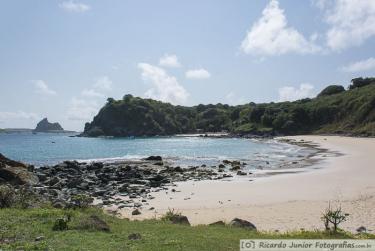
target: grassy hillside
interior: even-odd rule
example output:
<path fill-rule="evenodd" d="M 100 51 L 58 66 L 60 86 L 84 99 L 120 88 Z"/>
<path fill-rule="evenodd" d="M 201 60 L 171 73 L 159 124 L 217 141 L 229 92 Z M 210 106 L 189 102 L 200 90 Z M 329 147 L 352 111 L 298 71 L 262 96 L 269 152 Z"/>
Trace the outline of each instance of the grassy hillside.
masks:
<path fill-rule="evenodd" d="M 98 136 L 102 135 L 119 136 L 168 135 L 179 133 L 190 133 L 199 131 L 214 132 L 223 130 L 237 134 L 248 134 L 271 135 L 283 134 L 287 135 L 309 133 L 325 133 L 346 134 L 368 136 L 375 136 L 375 79 L 371 78 L 363 79 L 353 79 L 353 83 L 347 91 L 341 86 L 333 85 L 326 88 L 315 98 L 299 100 L 294 102 L 266 103 L 261 104 L 249 103 L 244 105 L 234 106 L 219 104 L 200 105 L 191 107 L 177 106 L 149 99 L 144 99 L 127 95 L 121 100 L 116 100 L 109 98 L 107 103 L 94 118 L 92 122 L 85 125 L 84 136 Z"/>
<path fill-rule="evenodd" d="M 87 209 L 67 210 L 42 208 L 36 209 L 13 209 L 0 209 L 0 250 L 7 250 L 132 250 L 232 250 L 238 250 L 240 239 L 263 238 L 297 238 L 306 239 L 335 238 L 339 239 L 346 238 L 374 238 L 374 235 L 353 235 L 349 233 L 341 232 L 335 234 L 330 232 L 310 232 L 306 231 L 286 233 L 265 233 L 225 226 L 199 226 L 193 227 L 182 225 L 177 225 L 159 220 L 133 221 L 123 220 L 104 214 L 98 209 L 91 208 Z M 85 223 L 91 215 L 96 215 L 109 224 L 110 232 L 95 230 L 95 226 Z M 71 220 L 68 224 L 68 230 L 60 231 L 52 231 L 54 223 L 57 219 L 70 214 Z M 142 239 L 130 240 L 128 236 L 135 233 L 139 233 Z"/>

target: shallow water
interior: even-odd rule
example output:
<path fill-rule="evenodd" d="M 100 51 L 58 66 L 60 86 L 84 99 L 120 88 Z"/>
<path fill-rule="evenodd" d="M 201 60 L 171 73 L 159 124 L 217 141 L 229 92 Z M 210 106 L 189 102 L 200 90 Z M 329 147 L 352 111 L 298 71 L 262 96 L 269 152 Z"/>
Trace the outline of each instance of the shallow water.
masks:
<path fill-rule="evenodd" d="M 4 134 L 0 134 L 0 153 L 10 158 L 39 166 L 44 165 L 52 165 L 65 160 L 91 161 L 92 160 L 109 161 L 129 159 L 137 159 L 153 155 L 160 155 L 165 159 L 182 166 L 207 164 L 206 165 L 216 165 L 221 161 L 225 159 L 232 160 L 240 160 L 248 163 L 248 168 L 250 169 L 262 166 L 268 168 L 277 168 L 280 164 L 301 159 L 305 156 L 312 153 L 312 149 L 281 143 L 274 140 L 260 140 L 229 138 L 177 137 L 127 138 L 96 138 L 68 137 L 75 134 L 58 134 L 40 133 L 36 134 L 28 133 L 16 133 Z"/>

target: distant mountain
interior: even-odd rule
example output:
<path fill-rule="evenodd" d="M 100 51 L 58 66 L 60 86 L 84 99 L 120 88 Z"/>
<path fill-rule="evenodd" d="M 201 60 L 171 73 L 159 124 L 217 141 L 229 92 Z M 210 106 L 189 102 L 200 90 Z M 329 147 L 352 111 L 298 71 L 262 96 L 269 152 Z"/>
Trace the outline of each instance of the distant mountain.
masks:
<path fill-rule="evenodd" d="M 47 118 L 45 118 L 39 122 L 34 130 L 34 132 L 57 132 L 64 131 L 64 130 L 59 123 L 50 123 Z"/>
<path fill-rule="evenodd" d="M 144 99 L 130 95 L 125 95 L 122 100 L 108 99 L 105 105 L 94 118 L 91 123 L 86 123 L 83 136 L 114 136 L 118 137 L 129 136 L 142 136 L 169 135 L 183 133 L 206 132 L 216 132 L 225 131 L 239 135 L 283 135 L 306 134 L 319 134 L 326 133 L 368 136 L 375 136 L 375 78 L 357 78 L 352 80 L 352 84 L 346 89 L 341 86 L 333 85 L 326 88 L 315 98 L 311 99 L 308 98 L 291 102 L 268 103 L 256 104 L 252 102 L 243 105 L 233 106 L 222 104 L 197 105 L 192 107 L 178 106 L 150 99 Z"/>

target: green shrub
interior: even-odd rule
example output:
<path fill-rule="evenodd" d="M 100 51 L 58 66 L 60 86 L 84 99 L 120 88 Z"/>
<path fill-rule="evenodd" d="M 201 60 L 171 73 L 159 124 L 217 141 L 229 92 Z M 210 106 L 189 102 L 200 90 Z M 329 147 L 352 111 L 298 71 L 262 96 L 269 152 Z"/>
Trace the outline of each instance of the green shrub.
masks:
<path fill-rule="evenodd" d="M 8 208 L 12 207 L 16 204 L 17 200 L 16 195 L 14 188 L 6 185 L 2 185 L 1 187 L 0 185 L 0 208 Z"/>

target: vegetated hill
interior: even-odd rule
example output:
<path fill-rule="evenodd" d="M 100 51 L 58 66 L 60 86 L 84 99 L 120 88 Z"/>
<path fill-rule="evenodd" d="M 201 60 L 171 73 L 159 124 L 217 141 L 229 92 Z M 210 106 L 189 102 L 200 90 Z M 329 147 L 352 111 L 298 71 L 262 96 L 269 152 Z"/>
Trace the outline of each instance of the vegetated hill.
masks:
<path fill-rule="evenodd" d="M 375 136 L 375 78 L 358 78 L 353 80 L 348 90 L 344 91 L 339 86 L 333 86 L 325 89 L 318 97 L 311 99 L 304 99 L 292 102 L 268 103 L 259 104 L 249 103 L 244 105 L 232 106 L 221 104 L 200 105 L 191 107 L 177 106 L 150 99 L 144 99 L 126 94 L 122 100 L 116 100 L 109 98 L 106 104 L 94 118 L 91 123 L 86 123 L 83 136 L 138 136 L 169 135 L 181 133 L 226 131 L 241 135 L 253 134 L 258 135 L 283 135 L 323 133 L 348 134 L 352 135 Z"/>

